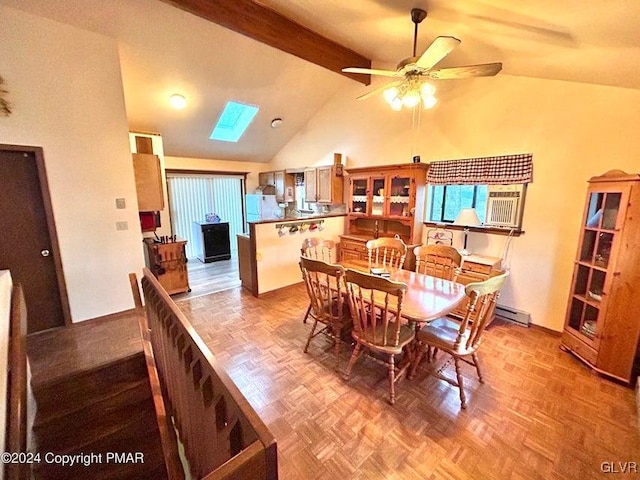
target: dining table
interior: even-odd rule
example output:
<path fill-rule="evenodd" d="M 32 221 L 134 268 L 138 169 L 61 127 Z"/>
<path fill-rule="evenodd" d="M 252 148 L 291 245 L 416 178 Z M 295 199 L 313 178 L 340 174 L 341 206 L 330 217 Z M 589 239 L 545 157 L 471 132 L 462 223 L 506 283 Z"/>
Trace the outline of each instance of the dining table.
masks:
<path fill-rule="evenodd" d="M 415 324 L 418 329 L 433 320 L 447 315 L 463 302 L 466 297 L 465 292 L 465 285 L 452 281 L 443 279 L 412 271 L 401 269 L 389 269 L 389 280 L 406 284 L 407 288 L 402 307 L 402 317 L 411 323 Z M 344 268 L 356 270 L 366 273 L 370 273 L 367 263 L 347 260 L 339 262 Z"/>

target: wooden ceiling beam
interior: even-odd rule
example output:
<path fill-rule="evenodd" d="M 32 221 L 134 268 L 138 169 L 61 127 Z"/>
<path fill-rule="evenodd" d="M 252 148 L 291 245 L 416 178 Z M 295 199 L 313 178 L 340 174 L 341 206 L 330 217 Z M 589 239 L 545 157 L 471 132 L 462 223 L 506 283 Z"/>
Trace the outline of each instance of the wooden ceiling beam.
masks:
<path fill-rule="evenodd" d="M 370 75 L 343 73 L 341 69 L 347 67 L 371 68 L 371 60 L 285 17 L 273 10 L 250 0 L 162 0 L 167 3 L 248 37 L 298 57 L 367 85 L 371 83 Z"/>

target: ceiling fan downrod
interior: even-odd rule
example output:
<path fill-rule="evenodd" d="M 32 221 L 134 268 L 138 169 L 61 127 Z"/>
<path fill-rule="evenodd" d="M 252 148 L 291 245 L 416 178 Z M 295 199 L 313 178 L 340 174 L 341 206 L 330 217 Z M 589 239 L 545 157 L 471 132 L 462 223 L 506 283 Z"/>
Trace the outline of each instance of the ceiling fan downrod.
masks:
<path fill-rule="evenodd" d="M 414 32 L 413 53 L 412 57 L 416 57 L 418 25 L 427 17 L 427 13 L 424 9 L 414 8 L 411 11 L 411 18 L 414 25 Z"/>

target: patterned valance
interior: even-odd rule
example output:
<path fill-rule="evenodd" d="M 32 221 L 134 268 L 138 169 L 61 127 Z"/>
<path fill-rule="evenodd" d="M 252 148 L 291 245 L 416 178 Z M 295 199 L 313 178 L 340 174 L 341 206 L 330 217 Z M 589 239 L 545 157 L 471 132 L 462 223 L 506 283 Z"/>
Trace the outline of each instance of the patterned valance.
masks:
<path fill-rule="evenodd" d="M 433 185 L 462 185 L 485 184 L 519 184 L 532 182 L 533 165 L 532 160 L 532 154 L 518 154 L 511 155 L 454 160 L 440 161 L 430 163 L 426 182 Z"/>

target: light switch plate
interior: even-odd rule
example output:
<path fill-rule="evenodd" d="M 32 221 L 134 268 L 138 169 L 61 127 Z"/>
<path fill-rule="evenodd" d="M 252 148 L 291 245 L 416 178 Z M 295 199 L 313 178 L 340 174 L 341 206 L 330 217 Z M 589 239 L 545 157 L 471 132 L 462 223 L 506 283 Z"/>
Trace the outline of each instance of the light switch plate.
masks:
<path fill-rule="evenodd" d="M 116 208 L 119 209 L 125 209 L 126 207 L 126 203 L 125 198 L 116 198 Z"/>
<path fill-rule="evenodd" d="M 116 222 L 116 230 L 121 231 L 128 230 L 128 222 L 126 221 L 122 221 L 120 222 Z"/>

